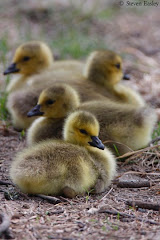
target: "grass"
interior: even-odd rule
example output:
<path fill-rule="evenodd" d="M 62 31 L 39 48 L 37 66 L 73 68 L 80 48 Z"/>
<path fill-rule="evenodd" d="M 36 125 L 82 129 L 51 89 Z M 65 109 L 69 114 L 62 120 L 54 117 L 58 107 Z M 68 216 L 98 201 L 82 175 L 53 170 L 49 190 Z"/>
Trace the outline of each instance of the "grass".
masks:
<path fill-rule="evenodd" d="M 87 195 L 86 196 L 86 204 L 88 202 L 90 197 L 90 193 L 91 193 L 95 190 L 93 189 L 89 190 L 91 191 L 86 190 Z"/>
<path fill-rule="evenodd" d="M 115 224 L 114 224 L 109 220 L 108 216 L 106 216 L 106 220 L 104 220 L 104 223 L 105 223 L 109 226 L 115 231 L 117 231 L 119 228 L 119 226 Z M 102 227 L 103 232 L 104 231 L 108 230 L 106 229 L 108 228 L 104 225 Z M 117 219 L 119 222 L 119 215 L 117 215 Z"/>
<path fill-rule="evenodd" d="M 6 121 L 8 117 L 8 112 L 6 107 L 7 95 L 5 92 L 0 92 L 0 120 L 2 120 Z"/>
<path fill-rule="evenodd" d="M 6 55 L 9 49 L 8 44 L 7 38 L 7 34 L 3 34 L 5 35 L 0 39 L 0 61 L 3 66 L 3 70 L 5 68 L 6 64 Z M 6 106 L 7 97 L 7 93 L 4 91 L 0 91 L 0 120 L 2 120 L 6 121 L 8 117 L 8 112 Z M 7 77 L 6 81 L 6 85 L 9 81 L 9 77 Z"/>
<path fill-rule="evenodd" d="M 0 40 L 0 60 L 4 67 L 6 63 L 6 55 L 8 51 L 9 47 L 8 48 L 7 34 L 4 34 Z"/>
<path fill-rule="evenodd" d="M 113 143 L 114 150 L 115 148 L 116 156 L 119 157 L 120 155 L 120 154 L 116 145 L 114 144 Z"/>
<path fill-rule="evenodd" d="M 96 36 L 95 38 L 94 38 L 88 34 L 76 31 L 77 30 L 72 30 L 65 34 L 64 33 L 52 42 L 50 43 L 51 47 L 56 48 L 54 49 L 59 49 L 60 53 L 60 55 L 62 58 L 66 58 L 71 57 L 75 59 L 79 59 L 80 58 L 85 57 L 92 51 L 98 48 L 103 49 L 101 48 L 105 48 L 105 45 L 103 41 L 99 41 Z"/>
<path fill-rule="evenodd" d="M 156 128 L 153 132 L 152 137 L 152 139 L 158 138 L 156 137 L 160 136 L 160 122 L 159 121 Z M 157 142 L 153 143 L 156 144 L 157 144 Z"/>

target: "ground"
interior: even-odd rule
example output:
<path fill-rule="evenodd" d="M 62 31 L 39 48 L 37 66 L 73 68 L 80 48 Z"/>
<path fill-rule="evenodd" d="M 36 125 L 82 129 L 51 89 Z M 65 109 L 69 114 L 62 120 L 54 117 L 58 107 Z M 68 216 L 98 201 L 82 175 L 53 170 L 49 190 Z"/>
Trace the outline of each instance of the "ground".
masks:
<path fill-rule="evenodd" d="M 1 58 L 0 71 L 3 72 L 5 68 L 10 62 L 15 49 L 20 43 L 32 39 L 37 39 L 45 41 L 53 48 L 54 55 L 58 58 L 76 58 L 84 60 L 89 52 L 98 48 L 108 48 L 120 53 L 124 60 L 124 70 L 131 75 L 131 81 L 125 83 L 141 93 L 147 102 L 156 108 L 157 114 L 160 114 L 160 72 L 159 68 L 160 56 L 160 33 L 159 26 L 160 22 L 159 7 L 142 7 L 132 8 L 125 5 L 120 8 L 118 1 L 113 4 L 102 1 L 77 1 L 76 5 L 69 1 L 55 1 L 52 7 L 53 1 L 26 1 L 12 0 L 0 1 L 0 48 Z M 154 143 L 150 144 L 149 148 L 122 159 L 117 159 L 118 163 L 117 176 L 114 182 L 103 194 L 95 195 L 88 193 L 82 197 L 78 196 L 74 199 L 66 201 L 62 198 L 60 203 L 54 204 L 40 198 L 23 194 L 16 188 L 10 185 L 0 185 L 0 211 L 9 215 L 11 219 L 10 229 L 12 238 L 20 240 L 25 239 L 29 240 L 40 239 L 63 239 L 67 240 L 82 239 L 114 239 L 147 240 L 151 239 L 156 240 L 160 239 L 160 212 L 152 209 L 147 209 L 143 206 L 139 207 L 127 205 L 127 201 L 140 201 L 160 205 L 160 183 L 159 179 L 160 173 L 159 151 L 158 140 Z M 4 107 L 6 96 L 2 89 L 0 93 L 1 114 L 0 131 L 0 180 L 10 182 L 9 175 L 9 167 L 16 152 L 21 150 L 25 145 L 25 133 L 16 133 L 10 124 L 10 120 Z M 2 75 L 0 81 L 1 89 L 6 88 L 5 79 Z M 156 138 L 160 133 L 159 127 L 152 136 Z M 143 187 L 134 187 L 133 184 L 143 183 Z M 128 188 L 124 185 L 126 181 L 132 185 Z"/>

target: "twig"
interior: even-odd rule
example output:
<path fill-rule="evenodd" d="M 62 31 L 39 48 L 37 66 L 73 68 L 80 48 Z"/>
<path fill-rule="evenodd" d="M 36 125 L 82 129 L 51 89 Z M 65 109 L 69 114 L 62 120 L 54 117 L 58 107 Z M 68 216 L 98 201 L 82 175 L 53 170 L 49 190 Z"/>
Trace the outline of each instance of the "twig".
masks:
<path fill-rule="evenodd" d="M 107 140 L 102 142 L 104 143 L 102 144 L 111 143 L 116 144 L 124 146 L 131 152 L 133 152 L 133 150 L 131 148 L 124 144 L 123 143 L 111 140 Z"/>
<path fill-rule="evenodd" d="M 136 188 L 147 187 L 151 187 L 151 183 L 149 181 L 145 180 L 139 181 L 133 179 L 131 180 L 119 180 L 117 184 L 118 187 L 125 188 Z"/>
<path fill-rule="evenodd" d="M 124 173 L 120 176 L 120 177 L 127 174 L 131 174 L 144 175 L 151 175 L 160 176 L 160 173 L 154 173 L 150 172 L 152 173 L 141 172 L 129 171 Z"/>
<path fill-rule="evenodd" d="M 113 189 L 113 187 L 107 192 L 108 193 L 104 195 L 100 200 L 101 201 L 102 201 L 110 194 Z"/>
<path fill-rule="evenodd" d="M 37 195 L 33 195 L 35 196 L 43 199 L 48 201 L 49 202 L 55 204 L 61 203 L 63 201 L 58 198 L 50 196 L 48 196 L 40 194 L 35 194 Z"/>
<path fill-rule="evenodd" d="M 4 181 L 0 180 L 0 185 L 7 185 L 5 186 L 11 185 L 15 187 L 15 185 L 11 182 Z"/>
<path fill-rule="evenodd" d="M 71 201 L 66 198 L 62 197 L 64 196 L 59 196 L 59 199 L 63 201 L 61 202 L 67 202 L 71 204 Z"/>
<path fill-rule="evenodd" d="M 10 223 L 10 219 L 6 214 L 2 213 L 0 215 L 1 224 L 0 225 L 0 237 L 4 237 L 4 239 L 11 239 L 13 238 L 10 233 L 9 229 Z"/>
<path fill-rule="evenodd" d="M 146 202 L 136 201 L 132 200 L 134 201 L 127 200 L 126 203 L 128 205 L 133 207 L 137 207 L 141 208 L 148 209 L 156 211 L 160 211 L 160 204 L 150 203 Z"/>
<path fill-rule="evenodd" d="M 97 212 L 100 213 L 107 213 L 113 215 L 119 215 L 123 217 L 133 218 L 138 220 L 142 222 L 153 224 L 158 225 L 160 225 L 159 223 L 152 220 L 146 220 L 139 217 L 137 217 L 134 215 L 121 212 L 117 211 L 108 210 L 104 209 L 101 209 Z"/>
<path fill-rule="evenodd" d="M 55 236 L 49 236 L 49 239 L 54 239 L 58 240 L 56 239 L 65 240 L 77 240 L 74 238 L 66 238 Z"/>
<path fill-rule="evenodd" d="M 64 210 L 63 209 L 59 209 L 61 210 L 54 211 L 50 213 L 49 211 L 47 215 L 51 216 L 51 215 L 64 213 Z"/>
<path fill-rule="evenodd" d="M 153 146 L 142 149 L 135 151 L 126 153 L 123 155 L 116 158 L 118 160 L 119 159 L 126 158 L 138 153 L 145 152 L 145 151 L 160 147 L 160 144 Z"/>

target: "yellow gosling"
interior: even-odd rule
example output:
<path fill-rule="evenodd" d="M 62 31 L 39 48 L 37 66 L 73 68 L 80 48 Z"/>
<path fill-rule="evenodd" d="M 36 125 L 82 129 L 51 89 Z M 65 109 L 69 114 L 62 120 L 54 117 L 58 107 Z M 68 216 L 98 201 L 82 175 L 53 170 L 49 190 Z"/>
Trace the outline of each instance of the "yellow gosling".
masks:
<path fill-rule="evenodd" d="M 24 87 L 26 87 L 26 83 L 29 77 L 34 74 L 39 74 L 43 71 L 51 67 L 53 63 L 53 58 L 52 53 L 48 46 L 45 43 L 37 41 L 32 41 L 21 45 L 18 47 L 13 58 L 12 63 L 4 72 L 4 75 L 11 74 L 11 73 L 16 74 L 18 73 L 21 76 L 15 77 L 17 78 L 12 79 L 7 88 L 7 92 L 12 92 L 20 89 Z"/>
<path fill-rule="evenodd" d="M 51 140 L 42 142 L 30 148 L 24 150 L 17 155 L 11 165 L 10 174 L 12 181 L 24 192 L 34 194 L 59 195 L 64 195 L 67 197 L 73 197 L 79 194 L 83 194 L 87 191 L 89 191 L 94 188 L 95 192 L 98 193 L 104 191 L 110 184 L 116 173 L 116 162 L 114 157 L 110 151 L 106 149 L 98 137 L 99 131 L 99 124 L 95 117 L 90 113 L 83 111 L 77 111 L 69 116 L 64 125 L 64 140 Z"/>
<path fill-rule="evenodd" d="M 56 71 L 61 72 L 57 75 L 59 76 L 55 75 L 54 77 L 58 77 L 65 74 L 65 73 L 70 75 L 69 76 L 73 74 L 73 72 L 78 73 L 82 73 L 83 65 L 83 64 L 75 60 L 61 61 L 55 61 L 54 63 L 54 60 L 51 49 L 44 43 L 39 41 L 31 41 L 21 45 L 17 48 L 13 58 L 12 63 L 4 72 L 4 75 L 11 74 L 18 75 L 12 79 L 7 87 L 7 92 L 11 93 L 11 92 L 23 89 L 32 85 L 34 81 L 31 77 L 41 76 L 42 72 L 44 77 L 40 78 L 39 77 L 38 85 L 40 80 L 44 81 L 46 77 L 52 81 L 52 75 Z M 46 75 L 49 71 L 50 75 L 46 76 Z"/>
<path fill-rule="evenodd" d="M 97 92 L 98 90 L 98 86 L 103 88 L 112 95 L 113 98 L 119 102 L 124 103 L 130 104 L 136 106 L 144 106 L 145 104 L 144 100 L 142 98 L 138 93 L 131 89 L 132 88 L 127 87 L 121 83 L 119 82 L 123 79 L 128 81 L 128 76 L 124 74 L 123 75 L 122 64 L 122 58 L 114 52 L 107 50 L 102 50 L 100 51 L 95 51 L 91 53 L 85 65 L 84 72 L 84 76 L 97 86 Z M 102 94 L 106 95 L 104 92 Z"/>
<path fill-rule="evenodd" d="M 82 110 L 88 111 L 96 116 L 100 124 L 101 129 L 99 135 L 101 140 L 104 142 L 106 141 L 105 145 L 112 148 L 112 150 L 116 153 L 121 155 L 132 150 L 137 150 L 146 147 L 151 140 L 152 139 L 152 135 L 155 125 L 157 121 L 157 115 L 154 109 L 147 106 L 136 108 L 132 106 L 125 104 L 116 103 L 112 101 L 90 101 L 80 105 L 79 109 Z M 118 153 L 117 152 L 118 149 Z"/>
<path fill-rule="evenodd" d="M 42 116 L 40 117 L 34 121 L 28 130 L 27 135 L 27 144 L 30 146 L 41 141 L 45 139 L 56 138 L 62 138 L 62 129 L 64 122 L 64 120 L 69 113 L 76 109 L 79 105 L 80 104 L 79 97 L 75 90 L 68 85 L 64 84 L 55 84 L 54 86 L 43 90 L 39 97 L 38 104 L 32 109 L 27 113 L 28 117 L 38 116 Z"/>

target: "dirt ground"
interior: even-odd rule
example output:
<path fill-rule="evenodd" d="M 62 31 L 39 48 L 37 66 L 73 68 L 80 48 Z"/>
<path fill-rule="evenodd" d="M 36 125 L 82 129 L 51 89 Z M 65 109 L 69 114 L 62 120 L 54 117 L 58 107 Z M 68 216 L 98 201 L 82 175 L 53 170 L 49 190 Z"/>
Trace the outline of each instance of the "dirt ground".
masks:
<path fill-rule="evenodd" d="M 10 231 L 10 236 L 17 240 L 54 239 L 72 240 L 81 239 L 101 239 L 158 240 L 160 239 L 160 154 L 160 146 L 154 146 L 151 144 L 150 148 L 134 154 L 128 157 L 118 160 L 118 171 L 116 179 L 104 194 L 96 195 L 89 193 L 82 197 L 78 196 L 74 199 L 61 199 L 60 203 L 54 204 L 35 196 L 29 196 L 22 193 L 15 187 L 11 185 L 0 185 L 0 213 L 6 213 L 11 218 Z M 94 26 L 91 30 L 102 35 L 108 47 L 120 53 L 124 59 L 124 70 L 131 75 L 132 81 L 125 83 L 141 93 L 147 102 L 156 108 L 158 113 L 160 114 L 160 55 L 160 31 L 159 27 L 160 23 L 159 7 L 156 9 L 152 7 L 140 13 L 136 11 L 129 12 L 124 8 L 118 11 L 114 18 L 97 20 L 95 18 L 93 22 Z M 12 160 L 16 152 L 21 150 L 25 145 L 25 137 L 15 131 L 10 126 L 7 131 L 5 127 L 5 122 L 2 121 L 0 125 L 0 180 L 10 182 L 9 175 L 9 168 Z M 148 202 L 155 206 L 154 210 L 144 206 L 132 206 L 127 204 L 127 200 L 132 202 L 139 201 L 143 203 Z M 14 10 L 10 15 L 5 12 L 5 22 L 0 18 L 1 32 L 3 26 L 7 23 L 12 25 Z M 14 37 L 13 41 L 17 42 L 18 37 L 13 25 L 11 33 Z M 143 187 L 133 187 L 133 182 L 137 186 L 138 183 L 143 183 Z M 125 186 L 126 181 L 132 184 L 129 188 Z M 15 45 L 10 40 L 10 46 Z M 7 57 L 10 58 L 10 52 Z M 1 83 L 4 80 L 2 76 Z M 25 21 L 31 21 L 30 19 Z"/>

